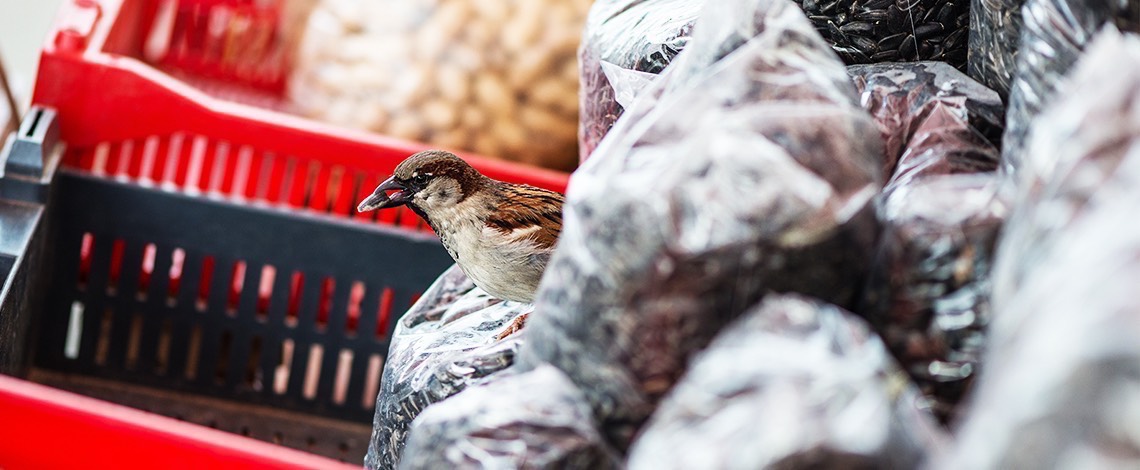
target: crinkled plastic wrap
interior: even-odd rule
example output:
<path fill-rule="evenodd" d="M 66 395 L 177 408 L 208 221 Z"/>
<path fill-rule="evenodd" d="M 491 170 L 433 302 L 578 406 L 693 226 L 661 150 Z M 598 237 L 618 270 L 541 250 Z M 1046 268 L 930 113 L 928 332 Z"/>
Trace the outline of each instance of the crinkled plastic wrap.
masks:
<path fill-rule="evenodd" d="M 945 455 L 936 468 L 1138 468 L 1140 462 L 1140 340 L 1136 292 L 1140 279 L 1140 225 L 1136 224 L 1136 208 L 1140 206 L 1140 119 L 1135 111 L 1140 103 L 1140 40 L 1110 32 L 1097 39 L 1076 68 L 1072 87 L 1035 122 L 1030 141 L 1035 169 L 1030 190 L 1022 193 L 1002 241 L 995 269 L 995 279 L 1018 278 L 1017 288 L 1008 290 L 996 307 L 986 361 L 954 451 Z"/>
<path fill-rule="evenodd" d="M 1098 203 L 1084 209 L 1085 216 L 1064 228 L 1060 242 L 1040 266 L 1027 276 L 1020 292 L 995 319 L 993 341 L 967 417 L 959 433 L 958 445 L 935 469 L 982 468 L 1140 468 L 1140 348 L 1136 288 L 1140 283 L 1140 228 L 1135 222 L 1136 207 L 1140 207 L 1140 163 L 1135 152 L 1127 157 L 1128 186 L 1096 198 Z"/>
<path fill-rule="evenodd" d="M 1000 247 L 994 282 L 994 301 L 997 311 L 1003 310 L 1004 302 L 1018 292 L 1026 275 L 1039 267 L 1066 226 L 1081 218 L 1093 194 L 1108 184 L 1115 168 L 1130 152 L 1140 151 L 1133 138 L 1140 130 L 1140 119 L 1136 111 L 1140 106 L 1140 40 L 1135 34 L 1122 34 L 1110 27 L 1098 36 L 1095 51 L 1091 46 L 1069 78 L 1069 83 L 1061 97 L 1033 122 L 1028 150 L 1019 178 L 1020 182 L 1014 211 Z"/>
<path fill-rule="evenodd" d="M 998 151 L 982 133 L 995 137 L 1000 133 L 1001 104 L 997 94 L 944 64 L 917 63 L 856 66 L 848 68 L 862 94 L 862 101 L 883 129 L 888 149 L 898 149 L 898 163 L 879 201 L 878 216 L 884 228 L 861 311 L 873 324 L 906 371 L 916 380 L 938 418 L 951 421 L 956 406 L 972 382 L 984 341 L 984 330 L 990 316 L 990 268 L 995 241 L 1007 211 L 1003 197 L 999 197 Z"/>
<path fill-rule="evenodd" d="M 546 361 L 563 370 L 588 397 L 608 439 L 621 450 L 686 368 L 690 355 L 704 347 L 722 327 L 769 291 L 798 291 L 849 305 L 862 287 L 877 226 L 868 202 L 881 187 L 882 149 L 874 123 L 856 104 L 854 90 L 841 63 L 795 5 L 785 0 L 731 0 L 706 4 L 689 45 L 619 121 L 592 157 L 572 177 L 565 206 L 563 231 L 537 295 L 538 316 L 530 320 L 519 361 L 529 367 Z"/>
<path fill-rule="evenodd" d="M 1023 8 L 1023 20 L 1016 72 L 1010 91 L 1007 124 L 1003 148 L 1003 169 L 1015 175 L 1025 158 L 1027 133 L 1033 121 L 1058 93 L 1067 75 L 1091 39 L 1107 24 L 1113 24 L 1123 31 L 1137 31 L 1140 27 L 1140 2 L 1111 0 L 1027 0 Z"/>
<path fill-rule="evenodd" d="M 952 167 L 952 172 L 972 172 L 993 170 L 997 163 L 996 148 L 990 143 L 999 140 L 1002 131 L 1003 111 L 1001 100 L 995 92 L 983 86 L 959 71 L 942 62 L 919 62 L 915 63 L 892 63 L 849 66 L 848 70 L 860 95 L 860 102 L 874 117 L 884 139 L 888 176 L 894 173 L 895 164 L 906 153 L 906 164 L 912 168 L 924 168 L 935 159 Z M 914 170 L 908 170 L 901 177 L 912 177 Z"/>
<path fill-rule="evenodd" d="M 452 396 L 472 384 L 480 382 L 510 366 L 521 343 L 520 335 L 502 336 L 519 316 L 529 314 L 533 309 L 531 305 L 497 300 L 475 287 L 456 265 L 440 277 L 408 312 L 400 318 L 392 337 L 378 395 L 371 442 L 364 462 L 367 468 L 393 468 L 399 460 L 411 421 L 428 406 Z"/>
<path fill-rule="evenodd" d="M 886 195 L 880 208 L 880 217 L 884 227 L 863 311 L 901 365 L 917 383 L 924 395 L 930 399 L 933 412 L 944 422 L 953 421 L 960 401 L 975 377 L 985 342 L 985 332 L 990 318 L 991 264 L 997 238 L 1008 211 L 1007 203 L 999 192 L 1002 181 L 997 172 L 916 178 L 896 187 Z"/>
<path fill-rule="evenodd" d="M 617 455 L 605 443 L 595 428 L 589 405 L 573 383 L 558 369 L 548 365 L 525 373 L 507 375 L 485 385 L 471 387 L 448 400 L 428 408 L 413 422 L 404 459 L 400 463 L 399 469 L 432 469 L 465 468 L 500 469 L 596 469 L 601 470 L 621 468 Z"/>
<path fill-rule="evenodd" d="M 580 84 L 579 145 L 580 160 L 585 161 L 621 115 L 630 98 L 643 88 L 672 61 L 688 42 L 692 27 L 705 0 L 596 0 L 590 10 L 579 51 Z"/>
<path fill-rule="evenodd" d="M 999 161 L 998 150 L 963 122 L 950 107 L 939 104 L 935 104 L 908 143 L 883 194 L 889 194 L 898 187 L 928 176 L 956 174 L 966 174 L 995 171 L 998 167 Z"/>
<path fill-rule="evenodd" d="M 970 13 L 968 75 L 997 92 L 1004 101 L 1007 97 L 1016 68 L 1016 61 L 1022 21 L 1021 8 L 1025 0 L 970 0 Z"/>
<path fill-rule="evenodd" d="M 847 64 L 929 60 L 946 62 L 961 70 L 965 69 L 967 57 L 969 14 L 969 2 L 965 0 L 796 0 L 817 29 Z"/>
<path fill-rule="evenodd" d="M 919 394 L 895 365 L 880 341 L 862 320 L 831 305 L 795 295 L 772 295 L 718 335 L 708 349 L 696 356 L 690 369 L 664 401 L 631 449 L 628 465 L 631 470 L 714 468 L 915 468 L 945 439 L 931 417 L 918 408 Z"/>
<path fill-rule="evenodd" d="M 1016 224 L 1039 224 L 1060 216 L 1061 205 L 1072 209 L 1076 199 L 1086 202 L 1064 226 L 1031 228 L 1006 237 L 1009 243 L 1017 243 L 1026 232 L 1048 232 L 1055 241 L 1024 274 L 1020 285 L 994 318 L 991 346 L 986 353 L 986 367 L 979 379 L 968 418 L 961 428 L 958 444 L 937 467 L 942 469 L 1041 468 L 1099 469 L 1103 468 L 1140 469 L 1140 312 L 1137 294 L 1140 275 L 1140 227 L 1135 220 L 1140 203 L 1140 134 L 1134 114 L 1125 140 L 1112 121 L 1093 121 L 1114 128 L 1107 138 L 1091 127 L 1078 135 L 1082 146 L 1110 141 L 1125 148 L 1110 150 L 1120 161 L 1104 160 L 1103 148 L 1085 147 L 1091 154 L 1051 179 L 1048 191 L 1041 194 L 1041 202 L 1030 206 L 1035 217 L 1018 219 Z M 1117 106 L 1073 94 L 1074 101 L 1091 106 Z M 1089 186 L 1073 177 L 1098 175 L 1098 185 Z M 1133 61 L 1126 74 L 1138 70 Z M 1006 269 L 1019 260 L 998 265 Z"/>
<path fill-rule="evenodd" d="M 577 49 L 591 0 L 321 0 L 308 22 L 289 80 L 287 93 L 295 110 L 307 117 L 454 150 L 477 152 L 485 156 L 570 171 L 577 165 L 578 91 Z"/>

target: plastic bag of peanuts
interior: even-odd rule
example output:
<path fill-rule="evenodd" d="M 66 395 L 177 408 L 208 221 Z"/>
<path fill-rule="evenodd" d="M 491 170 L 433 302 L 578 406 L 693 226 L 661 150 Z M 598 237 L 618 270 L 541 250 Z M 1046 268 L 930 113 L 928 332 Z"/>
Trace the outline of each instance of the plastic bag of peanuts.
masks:
<path fill-rule="evenodd" d="M 288 95 L 299 114 L 338 125 L 358 128 L 452 150 L 569 171 L 577 165 L 578 83 L 577 49 L 590 0 L 320 0 L 307 21 L 289 84 Z"/>

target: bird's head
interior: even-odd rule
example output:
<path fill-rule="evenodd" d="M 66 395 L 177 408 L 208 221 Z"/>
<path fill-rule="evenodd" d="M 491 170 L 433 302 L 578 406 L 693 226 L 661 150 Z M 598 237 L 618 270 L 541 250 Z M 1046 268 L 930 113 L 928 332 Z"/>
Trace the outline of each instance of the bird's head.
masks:
<path fill-rule="evenodd" d="M 359 203 L 357 210 L 361 212 L 407 205 L 422 216 L 443 209 L 454 206 L 481 188 L 485 179 L 480 173 L 454 154 L 438 150 L 429 150 L 412 155 L 399 164 L 394 171 L 393 175 L 378 185 L 372 194 Z"/>

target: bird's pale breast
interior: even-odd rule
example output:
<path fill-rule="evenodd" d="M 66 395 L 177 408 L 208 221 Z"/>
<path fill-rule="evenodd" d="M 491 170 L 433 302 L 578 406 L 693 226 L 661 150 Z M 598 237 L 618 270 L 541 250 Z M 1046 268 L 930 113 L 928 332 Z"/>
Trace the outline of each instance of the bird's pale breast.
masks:
<path fill-rule="evenodd" d="M 549 254 L 547 250 L 538 250 L 523 229 L 507 233 L 489 227 L 481 220 L 468 212 L 475 205 L 461 203 L 454 208 L 442 210 L 437 219 L 436 228 L 445 247 L 461 268 L 474 283 L 492 296 L 506 300 L 525 302 L 532 302 Z"/>

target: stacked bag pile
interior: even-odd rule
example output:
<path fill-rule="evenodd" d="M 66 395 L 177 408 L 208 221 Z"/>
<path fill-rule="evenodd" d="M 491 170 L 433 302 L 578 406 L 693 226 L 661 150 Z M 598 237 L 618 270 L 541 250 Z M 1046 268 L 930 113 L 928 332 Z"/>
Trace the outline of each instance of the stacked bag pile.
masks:
<path fill-rule="evenodd" d="M 1077 0 L 864 2 L 764 0 L 597 0 L 587 14 L 580 48 L 579 165 L 568 187 L 562 234 L 533 305 L 491 299 L 454 268 L 442 276 L 398 323 L 382 378 L 368 468 L 957 468 L 1130 467 L 1140 465 L 1140 431 L 1130 411 L 1140 407 L 1140 309 L 1132 293 L 1140 277 L 1140 226 L 1130 219 L 1140 205 L 1140 40 L 1135 34 L 1140 6 L 1130 3 Z"/>

